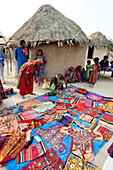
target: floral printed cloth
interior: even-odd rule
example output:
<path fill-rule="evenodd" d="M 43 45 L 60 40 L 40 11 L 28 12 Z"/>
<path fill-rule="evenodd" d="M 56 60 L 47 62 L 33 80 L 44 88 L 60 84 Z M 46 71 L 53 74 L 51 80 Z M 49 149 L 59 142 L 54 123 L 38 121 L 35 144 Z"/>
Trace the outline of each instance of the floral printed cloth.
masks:
<path fill-rule="evenodd" d="M 88 162 L 87 162 L 81 158 L 78 157 L 72 154 L 71 153 L 68 157 L 67 163 L 66 164 L 64 170 L 102 170 L 100 168 L 96 166 L 91 164 Z"/>

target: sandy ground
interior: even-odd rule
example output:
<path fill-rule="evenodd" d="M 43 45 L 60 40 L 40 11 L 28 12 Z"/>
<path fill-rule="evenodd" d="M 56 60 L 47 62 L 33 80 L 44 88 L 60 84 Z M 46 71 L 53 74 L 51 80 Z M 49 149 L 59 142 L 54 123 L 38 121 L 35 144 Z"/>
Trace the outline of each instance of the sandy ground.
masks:
<path fill-rule="evenodd" d="M 93 88 L 89 87 L 89 84 L 87 83 L 74 83 L 75 86 L 85 88 L 89 91 L 91 91 L 98 94 L 108 97 L 113 97 L 113 78 L 110 77 L 111 72 L 106 72 L 105 75 L 102 71 L 101 73 L 100 78 L 98 82 L 97 82 Z M 107 150 L 109 146 L 110 146 L 113 141 L 113 135 L 112 137 L 108 143 L 106 143 L 99 153 L 96 155 L 94 163 L 101 168 L 102 168 L 107 157 Z M 2 109 L 2 108 L 15 105 L 16 103 L 23 100 L 21 96 L 17 92 L 17 94 L 9 98 L 2 101 L 4 102 L 0 105 L 0 109 Z M 18 90 L 16 87 L 17 81 L 17 79 L 16 79 L 11 76 L 5 76 L 6 85 L 5 83 L 4 86 L 5 89 L 11 87 L 15 90 L 14 91 L 18 92 Z M 38 96 L 43 94 L 49 91 L 47 90 L 43 90 L 40 85 L 40 87 L 37 87 L 34 83 L 34 93 L 37 95 L 27 95 L 24 100 Z M 5 167 L 1 167 L 0 170 L 2 170 L 6 169 Z"/>

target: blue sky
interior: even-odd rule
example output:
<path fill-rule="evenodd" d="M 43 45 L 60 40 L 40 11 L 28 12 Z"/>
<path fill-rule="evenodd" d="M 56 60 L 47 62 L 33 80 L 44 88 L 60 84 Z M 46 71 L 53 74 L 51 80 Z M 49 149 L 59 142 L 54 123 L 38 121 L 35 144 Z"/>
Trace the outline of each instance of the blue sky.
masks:
<path fill-rule="evenodd" d="M 2 33 L 2 35 L 9 37 L 15 32 L 37 11 L 40 6 L 45 4 L 49 4 L 51 5 L 62 13 L 67 17 L 71 19 L 82 28 L 82 29 L 86 34 L 88 36 L 92 33 L 98 31 L 99 31 L 103 34 L 106 35 L 107 38 L 112 39 L 113 39 L 113 21 L 112 23 L 113 17 L 113 0 L 18 0 L 20 1 L 12 0 L 1 0 L 0 3 L 0 30 Z"/>

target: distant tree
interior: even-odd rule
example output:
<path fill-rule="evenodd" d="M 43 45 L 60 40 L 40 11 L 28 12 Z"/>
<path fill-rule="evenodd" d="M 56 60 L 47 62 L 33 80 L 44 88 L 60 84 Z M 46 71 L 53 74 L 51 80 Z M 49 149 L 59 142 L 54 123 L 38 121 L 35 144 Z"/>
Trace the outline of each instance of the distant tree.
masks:
<path fill-rule="evenodd" d="M 4 38 L 4 36 L 0 35 L 0 38 Z"/>
<path fill-rule="evenodd" d="M 4 35 L 3 37 L 1 30 L 0 32 L 0 38 L 4 38 Z"/>

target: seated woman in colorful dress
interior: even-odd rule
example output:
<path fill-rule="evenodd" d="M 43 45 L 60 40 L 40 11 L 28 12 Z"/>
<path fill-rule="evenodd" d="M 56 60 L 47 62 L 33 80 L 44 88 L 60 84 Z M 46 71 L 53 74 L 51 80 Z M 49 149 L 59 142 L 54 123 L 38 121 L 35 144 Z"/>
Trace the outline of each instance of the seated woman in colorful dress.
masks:
<path fill-rule="evenodd" d="M 81 74 L 82 66 L 80 65 L 78 65 L 75 70 L 77 78 L 77 82 L 81 82 L 82 81 Z"/>
<path fill-rule="evenodd" d="M 36 73 L 35 76 L 35 80 L 37 84 L 37 86 L 40 85 L 41 82 L 44 75 L 44 68 L 46 63 L 46 59 L 43 55 L 43 51 L 40 49 L 38 49 L 37 54 L 37 56 L 33 59 L 35 60 L 40 59 L 44 62 L 43 63 L 40 68 L 38 68 Z"/>
<path fill-rule="evenodd" d="M 68 69 L 68 70 L 65 75 L 66 79 L 67 82 L 70 83 L 74 83 L 77 79 L 74 67 L 72 66 L 71 65 Z"/>
<path fill-rule="evenodd" d="M 50 90 L 56 90 L 57 89 L 62 90 L 66 88 L 67 86 L 67 82 L 64 74 L 62 73 L 58 73 L 56 76 L 51 78 L 50 85 Z"/>
<path fill-rule="evenodd" d="M 39 59 L 35 60 L 34 60 L 27 62 L 21 66 L 21 67 L 19 71 L 18 82 L 17 87 L 20 91 L 19 92 L 22 97 L 23 99 L 24 97 L 24 95 L 31 94 L 33 94 L 33 75 L 37 69 L 37 68 L 41 67 L 41 66 L 43 63 L 43 61 Z"/>
<path fill-rule="evenodd" d="M 67 82 L 64 74 L 63 73 L 59 73 L 56 75 L 57 79 L 57 85 L 59 90 L 63 90 L 63 89 L 67 88 Z"/>

